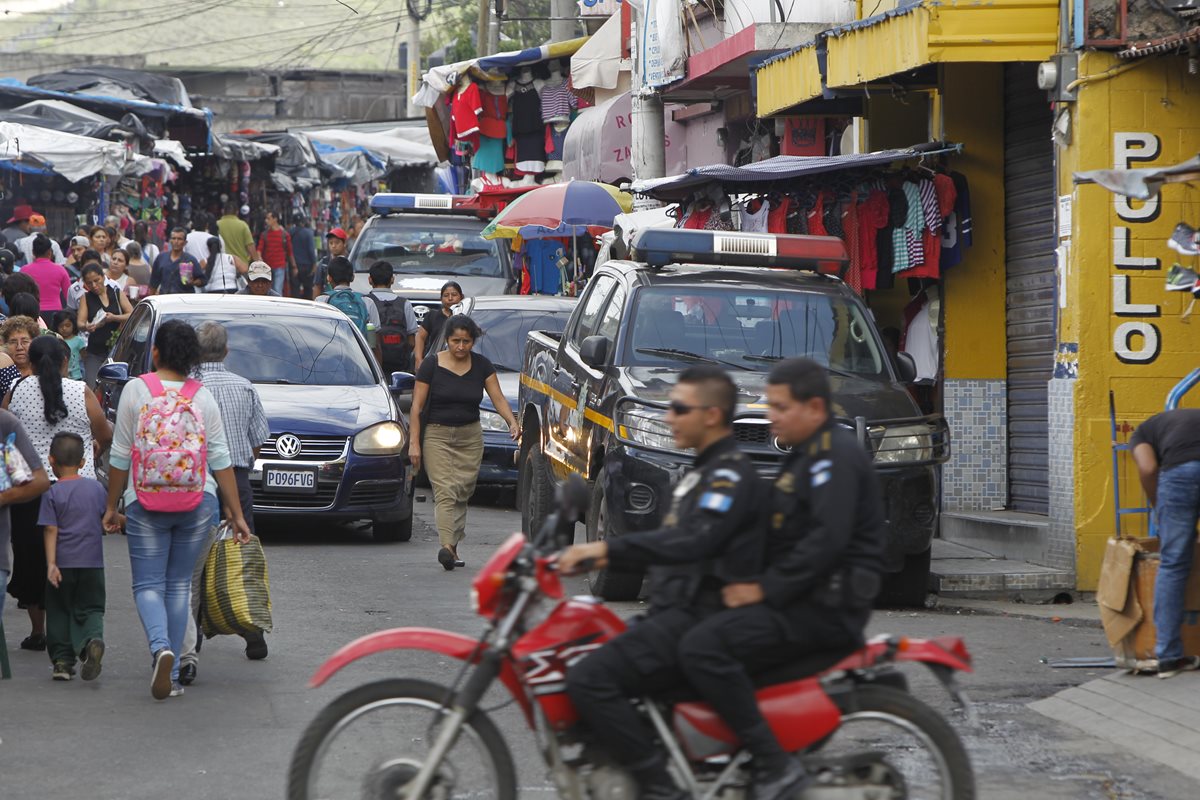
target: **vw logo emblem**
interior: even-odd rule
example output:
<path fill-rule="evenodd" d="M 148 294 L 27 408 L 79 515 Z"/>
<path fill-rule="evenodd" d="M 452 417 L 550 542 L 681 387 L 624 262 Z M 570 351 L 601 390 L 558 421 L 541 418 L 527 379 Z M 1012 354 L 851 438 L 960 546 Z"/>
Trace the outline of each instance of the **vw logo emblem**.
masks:
<path fill-rule="evenodd" d="M 781 452 L 787 453 L 791 451 L 791 447 L 783 444 L 778 437 L 773 437 L 772 444 L 774 448 Z"/>
<path fill-rule="evenodd" d="M 289 433 L 286 433 L 279 436 L 276 441 L 276 449 L 280 457 L 289 459 L 294 458 L 301 452 L 301 442 L 297 436 Z"/>

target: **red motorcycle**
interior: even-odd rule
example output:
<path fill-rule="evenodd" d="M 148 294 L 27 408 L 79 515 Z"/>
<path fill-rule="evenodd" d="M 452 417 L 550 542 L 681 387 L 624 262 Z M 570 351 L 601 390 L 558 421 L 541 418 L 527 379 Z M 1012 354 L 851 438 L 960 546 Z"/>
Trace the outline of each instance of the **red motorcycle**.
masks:
<path fill-rule="evenodd" d="M 564 689 L 567 668 L 625 630 L 624 622 L 593 598 L 566 598 L 553 561 L 522 535 L 516 533 L 495 552 L 473 581 L 472 604 L 489 623 L 479 639 L 433 629 L 400 628 L 367 635 L 341 648 L 316 673 L 309 685 L 319 687 L 348 664 L 382 651 L 421 650 L 463 662 L 449 686 L 416 679 L 391 679 L 364 685 L 335 699 L 308 726 L 294 752 L 288 778 L 288 800 L 361 797 L 369 800 L 474 798 L 517 799 L 517 771 L 507 742 L 483 705 L 485 694 L 498 678 L 534 732 L 537 746 L 558 794 L 569 800 L 636 800 L 637 783 L 589 737 Z M 758 676 L 760 708 L 786 750 L 799 754 L 816 780 L 793 800 L 890 800 L 926 798 L 965 800 L 976 797 L 972 766 L 960 738 L 943 717 L 911 695 L 897 662 L 924 663 L 970 715 L 970 706 L 954 680 L 956 671 L 970 671 L 970 657 L 961 638 L 913 639 L 880 635 L 858 650 L 820 653 Z M 741 799 L 749 780 L 748 753 L 709 706 L 683 694 L 674 698 L 643 698 L 639 705 L 666 750 L 676 779 L 698 800 Z M 539 540 L 560 547 L 571 541 L 586 504 L 586 491 L 567 485 Z"/>

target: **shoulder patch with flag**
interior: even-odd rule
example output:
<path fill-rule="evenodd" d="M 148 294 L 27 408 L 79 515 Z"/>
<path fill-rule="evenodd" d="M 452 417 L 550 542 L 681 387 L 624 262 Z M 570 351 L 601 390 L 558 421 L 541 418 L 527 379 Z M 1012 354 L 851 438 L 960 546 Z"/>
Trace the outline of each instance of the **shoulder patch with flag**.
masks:
<path fill-rule="evenodd" d="M 723 514 L 727 512 L 732 508 L 733 502 L 733 496 L 724 493 L 709 491 L 702 495 L 698 504 L 701 509 Z"/>

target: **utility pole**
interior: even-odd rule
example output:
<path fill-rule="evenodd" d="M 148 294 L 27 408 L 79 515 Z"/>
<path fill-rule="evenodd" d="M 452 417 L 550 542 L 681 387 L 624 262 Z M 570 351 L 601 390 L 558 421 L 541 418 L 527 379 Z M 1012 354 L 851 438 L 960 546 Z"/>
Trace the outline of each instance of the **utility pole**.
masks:
<path fill-rule="evenodd" d="M 488 43 L 488 52 L 493 55 L 500 53 L 500 17 L 498 5 L 493 5 L 489 17 L 490 21 Z"/>
<path fill-rule="evenodd" d="M 478 12 L 477 35 L 477 53 L 479 57 L 489 55 L 488 48 L 490 20 L 490 15 L 489 0 L 478 0 L 479 4 Z"/>
<path fill-rule="evenodd" d="M 417 106 L 414 100 L 422 78 L 421 61 L 420 19 L 410 13 L 408 17 L 407 46 L 408 73 L 407 116 L 411 118 L 423 115 L 423 109 Z"/>
<path fill-rule="evenodd" d="M 551 31 L 550 42 L 557 42 L 567 41 L 576 37 L 578 9 L 574 0 L 551 0 Z"/>
<path fill-rule="evenodd" d="M 663 103 L 660 94 L 655 88 L 645 85 L 645 68 L 642 46 L 646 4 L 640 7 L 625 1 L 634 12 L 631 28 L 631 52 L 633 68 L 632 82 L 631 151 L 634 180 L 643 180 L 665 177 L 665 124 Z M 657 201 L 646 199 L 637 199 L 634 207 L 649 208 L 660 205 Z"/>

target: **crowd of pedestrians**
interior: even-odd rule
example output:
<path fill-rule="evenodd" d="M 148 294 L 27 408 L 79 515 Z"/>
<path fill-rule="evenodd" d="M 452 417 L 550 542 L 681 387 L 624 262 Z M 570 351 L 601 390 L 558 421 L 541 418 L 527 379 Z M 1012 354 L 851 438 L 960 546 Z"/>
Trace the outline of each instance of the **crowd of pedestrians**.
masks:
<path fill-rule="evenodd" d="M 105 654 L 103 535 L 123 530 L 127 537 L 135 603 L 151 658 L 151 695 L 157 699 L 178 695 L 198 677 L 200 640 L 196 628 L 201 573 L 222 516 L 242 543 L 253 531 L 253 496 L 249 475 L 270 427 L 254 384 L 224 368 L 229 345 L 222 324 L 167 321 L 158 326 L 150 346 L 154 371 L 130 380 L 123 388 L 113 424 L 105 416 L 92 389 L 114 343 L 138 303 L 149 295 L 203 293 L 304 297 L 337 307 L 365 334 L 380 362 L 397 371 L 408 366 L 419 333 L 436 334 L 435 327 L 419 328 L 411 306 L 391 291 L 393 268 L 380 261 L 371 272 L 372 291 L 364 295 L 350 288 L 355 274 L 346 254 L 350 236 L 341 227 L 328 230 L 321 258 L 314 233 L 302 218 L 289 231 L 273 211 L 257 239 L 235 204 L 219 217 L 196 213 L 189 229 L 175 227 L 161 245 L 151 240 L 145 223 L 128 224 L 115 217 L 53 239 L 41 214 L 19 205 L 0 234 L 0 448 L 12 447 L 0 455 L 0 471 L 12 471 L 9 458 L 23 458 L 25 474 L 19 484 L 0 491 L 0 580 L 29 618 L 29 634 L 19 642 L 22 649 L 48 652 L 53 680 L 97 679 Z M 504 403 L 485 358 L 472 360 L 468 348 L 447 357 L 448 377 L 438 382 L 435 398 L 467 368 L 467 393 L 488 391 Z M 164 434 L 179 446 L 168 467 L 154 468 L 146 409 L 171 407 L 163 417 L 185 427 Z M 478 443 L 448 434 L 457 422 L 431 418 L 430 461 L 454 469 L 441 443 L 465 442 L 464 454 L 477 460 Z M 461 487 L 440 480 L 446 543 L 454 554 L 462 530 Z M 246 657 L 264 659 L 268 651 L 264 636 L 244 636 Z M 97 460 L 107 451 L 108 492 L 96 480 Z M 448 284 L 439 324 L 462 291 Z M 479 434 L 477 408 L 475 421 L 458 434 Z"/>

